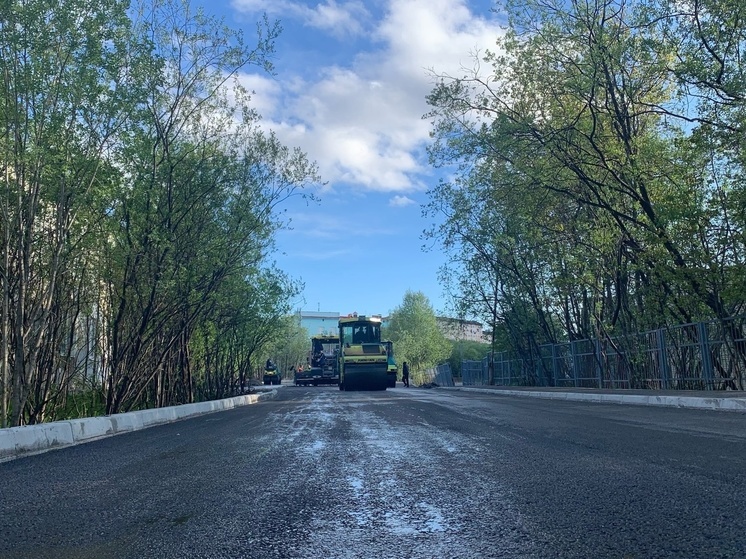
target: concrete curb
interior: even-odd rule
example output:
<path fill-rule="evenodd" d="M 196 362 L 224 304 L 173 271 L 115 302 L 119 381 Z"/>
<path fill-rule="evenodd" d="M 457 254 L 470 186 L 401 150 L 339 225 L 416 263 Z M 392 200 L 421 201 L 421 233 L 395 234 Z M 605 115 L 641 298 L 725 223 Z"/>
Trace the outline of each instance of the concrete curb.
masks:
<path fill-rule="evenodd" d="M 746 397 L 730 397 L 726 398 L 660 395 L 623 394 L 563 392 L 550 392 L 468 387 L 455 387 L 447 389 L 469 391 L 492 394 L 498 396 L 509 396 L 530 397 L 574 401 L 584 401 L 608 403 L 639 405 L 654 405 L 670 407 L 727 411 L 746 412 Z"/>
<path fill-rule="evenodd" d="M 261 393 L 244 395 L 226 399 L 162 408 L 116 414 L 111 416 L 103 416 L 0 429 L 0 462 L 11 460 L 19 457 L 91 441 L 105 437 L 133 431 L 209 413 L 227 410 L 276 397 L 276 389 Z"/>

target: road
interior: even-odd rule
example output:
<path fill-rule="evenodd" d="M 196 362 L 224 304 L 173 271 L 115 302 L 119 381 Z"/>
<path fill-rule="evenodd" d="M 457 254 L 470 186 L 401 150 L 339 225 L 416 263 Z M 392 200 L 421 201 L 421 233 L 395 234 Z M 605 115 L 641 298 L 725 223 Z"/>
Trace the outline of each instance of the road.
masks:
<path fill-rule="evenodd" d="M 339 392 L 335 387 L 280 387 L 276 400 L 139 431 L 0 464 L 0 558 L 106 559 L 111 558 L 473 559 L 480 558 L 581 559 L 745 558 L 746 550 L 746 414 L 542 400 L 433 389 L 398 388 L 384 392 Z"/>

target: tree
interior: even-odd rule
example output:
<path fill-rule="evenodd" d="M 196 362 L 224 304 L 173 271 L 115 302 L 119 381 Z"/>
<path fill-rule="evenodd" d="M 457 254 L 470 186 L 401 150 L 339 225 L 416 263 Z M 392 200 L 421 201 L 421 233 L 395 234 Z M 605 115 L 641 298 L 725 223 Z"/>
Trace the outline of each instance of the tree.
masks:
<path fill-rule="evenodd" d="M 451 354 L 448 360 L 453 377 L 461 377 L 461 369 L 462 361 L 479 361 L 488 356 L 490 352 L 490 344 L 484 342 L 480 342 L 469 340 L 449 340 L 452 345 Z"/>
<path fill-rule="evenodd" d="M 272 72 L 270 58 L 280 27 L 265 20 L 257 24 L 257 44 L 247 47 L 241 35 L 179 0 L 146 0 L 133 6 L 113 0 L 68 0 L 54 5 L 38 0 L 10 1 L 0 13 L 0 168 L 1 172 L 0 220 L 2 311 L 0 318 L 0 368 L 2 425 L 42 422 L 64 407 L 67 393 L 85 388 L 105 392 L 106 413 L 188 402 L 203 395 L 235 392 L 250 369 L 250 357 L 267 342 L 250 336 L 275 329 L 287 313 L 287 299 L 297 293 L 295 284 L 268 264 L 276 231 L 286 225 L 280 205 L 291 196 L 303 195 L 304 185 L 318 180 L 316 168 L 301 151 L 288 149 L 272 134 L 261 131 L 249 92 L 240 85 L 239 73 L 251 65 Z M 216 390 L 195 385 L 195 354 L 211 335 L 224 342 L 217 353 L 205 353 L 222 367 L 203 378 Z"/>
<path fill-rule="evenodd" d="M 43 0 L 5 2 L 0 15 L 0 120 L 0 164 L 3 184 L 2 207 L 2 279 L 3 301 L 0 366 L 3 370 L 3 425 L 8 413 L 12 425 L 42 420 L 49 388 L 70 379 L 67 374 L 57 375 L 62 369 L 70 369 L 56 357 L 67 353 L 60 344 L 68 338 L 51 334 L 58 327 L 74 328 L 73 315 L 55 313 L 66 308 L 55 298 L 68 296 L 67 288 L 84 279 L 86 238 L 96 229 L 90 226 L 100 215 L 100 192 L 110 184 L 110 169 L 104 158 L 126 113 L 122 97 L 129 78 L 120 70 L 128 28 L 125 3 L 114 0 L 65 0 L 53 6 Z M 47 353 L 46 371 L 56 376 L 37 382 L 42 351 Z M 23 418 L 31 391 L 37 392 L 30 416 Z"/>
<path fill-rule="evenodd" d="M 436 317 L 428 298 L 421 292 L 407 291 L 400 306 L 394 309 L 389 318 L 385 336 L 394 343 L 398 362 L 407 361 L 410 367 L 412 381 L 417 382 L 422 382 L 424 370 L 441 363 L 448 359 L 451 354 L 452 349 L 450 344 L 438 327 Z"/>
<path fill-rule="evenodd" d="M 292 315 L 285 317 L 283 329 L 271 342 L 262 353 L 266 353 L 266 357 L 272 357 L 285 379 L 288 375 L 292 378 L 297 366 L 306 364 L 310 347 L 310 335 L 307 329 L 301 326 L 297 316 Z"/>
<path fill-rule="evenodd" d="M 285 148 L 274 135 L 262 132 L 257 125 L 258 115 L 250 107 L 250 96 L 237 79 L 239 71 L 250 64 L 271 70 L 269 59 L 279 29 L 266 23 L 260 29 L 256 48 L 245 47 L 241 36 L 199 12 L 193 14 L 178 1 L 154 4 L 135 21 L 136 32 L 151 44 L 154 72 L 148 74 L 143 101 L 123 141 L 120 156 L 131 173 L 124 179 L 112 218 L 114 240 L 108 253 L 110 302 L 108 352 L 111 360 L 107 384 L 107 412 L 113 413 L 142 404 L 143 394 L 155 394 L 153 405 L 163 405 L 164 383 L 186 382 L 183 364 L 196 323 L 213 319 L 208 314 L 222 284 L 235 276 L 264 285 L 262 265 L 273 248 L 273 235 L 282 224 L 277 206 L 316 178 L 315 168 L 300 151 Z M 230 351 L 220 355 L 224 383 L 217 383 L 209 393 L 219 395 L 236 388 L 230 380 L 237 356 Z M 272 296 L 273 309 L 262 309 L 254 332 L 261 333 L 283 313 Z M 263 342 L 255 340 L 249 347 L 254 352 Z M 188 396 L 191 392 L 185 387 L 180 392 Z"/>
<path fill-rule="evenodd" d="M 525 2 L 508 5 L 510 27 L 495 51 L 482 56 L 472 74 L 456 77 L 443 75 L 429 98 L 436 142 L 430 151 L 434 164 L 456 167 L 456 181 L 432 192 L 430 213 L 445 216 L 447 224 L 432 231 L 455 256 L 453 263 L 461 275 L 459 298 L 492 314 L 492 324 L 517 318 L 535 323 L 545 342 L 633 333 L 672 321 L 687 322 L 712 317 L 725 321 L 744 304 L 736 284 L 743 275 L 741 202 L 742 160 L 743 83 L 735 52 L 743 42 L 740 5 L 722 9 L 713 2 L 657 3 L 617 0 L 600 0 L 589 2 Z M 706 141 L 715 135 L 724 143 Z"/>
<path fill-rule="evenodd" d="M 192 357 L 192 374 L 198 399 L 215 399 L 245 392 L 256 369 L 262 367 L 267 355 L 291 333 L 296 323 L 289 315 L 291 300 L 297 296 L 300 287 L 277 270 L 266 269 L 255 277 L 241 278 L 234 276 L 220 287 L 220 296 L 214 299 L 214 306 L 206 319 L 199 324 L 189 344 L 189 350 Z"/>

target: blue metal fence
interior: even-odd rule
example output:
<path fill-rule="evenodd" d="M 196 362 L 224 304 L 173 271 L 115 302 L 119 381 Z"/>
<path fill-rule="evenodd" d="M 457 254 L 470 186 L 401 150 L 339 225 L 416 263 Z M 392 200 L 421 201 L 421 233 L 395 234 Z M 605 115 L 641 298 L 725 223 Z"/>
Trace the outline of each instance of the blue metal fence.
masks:
<path fill-rule="evenodd" d="M 629 388 L 715 390 L 746 390 L 746 318 L 740 317 L 720 322 L 702 322 L 674 326 L 625 337 L 577 340 L 540 346 L 536 355 L 518 356 L 505 352 L 495 353 L 483 361 L 462 361 L 462 379 L 464 385 L 543 386 L 594 388 Z"/>
<path fill-rule="evenodd" d="M 433 368 L 426 369 L 425 374 L 426 382 L 434 383 L 442 387 L 451 387 L 455 386 L 449 362 L 445 363 Z"/>
<path fill-rule="evenodd" d="M 465 386 L 480 385 L 490 384 L 488 372 L 487 361 L 486 359 L 482 361 L 462 361 L 461 374 L 462 372 L 462 384 Z"/>

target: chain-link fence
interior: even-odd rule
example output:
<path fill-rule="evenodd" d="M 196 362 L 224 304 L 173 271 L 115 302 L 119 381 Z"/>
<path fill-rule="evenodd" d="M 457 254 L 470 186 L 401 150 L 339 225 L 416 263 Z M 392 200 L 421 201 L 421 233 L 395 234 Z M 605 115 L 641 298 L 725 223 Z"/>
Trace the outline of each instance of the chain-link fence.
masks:
<path fill-rule="evenodd" d="M 537 354 L 519 357 L 506 352 L 497 353 L 480 361 L 463 361 L 462 366 L 463 385 L 544 386 L 594 388 L 629 388 L 707 390 L 746 390 L 746 336 L 744 332 L 746 317 L 739 317 L 724 321 L 701 322 L 670 327 L 625 337 L 582 340 L 539 346 Z"/>

